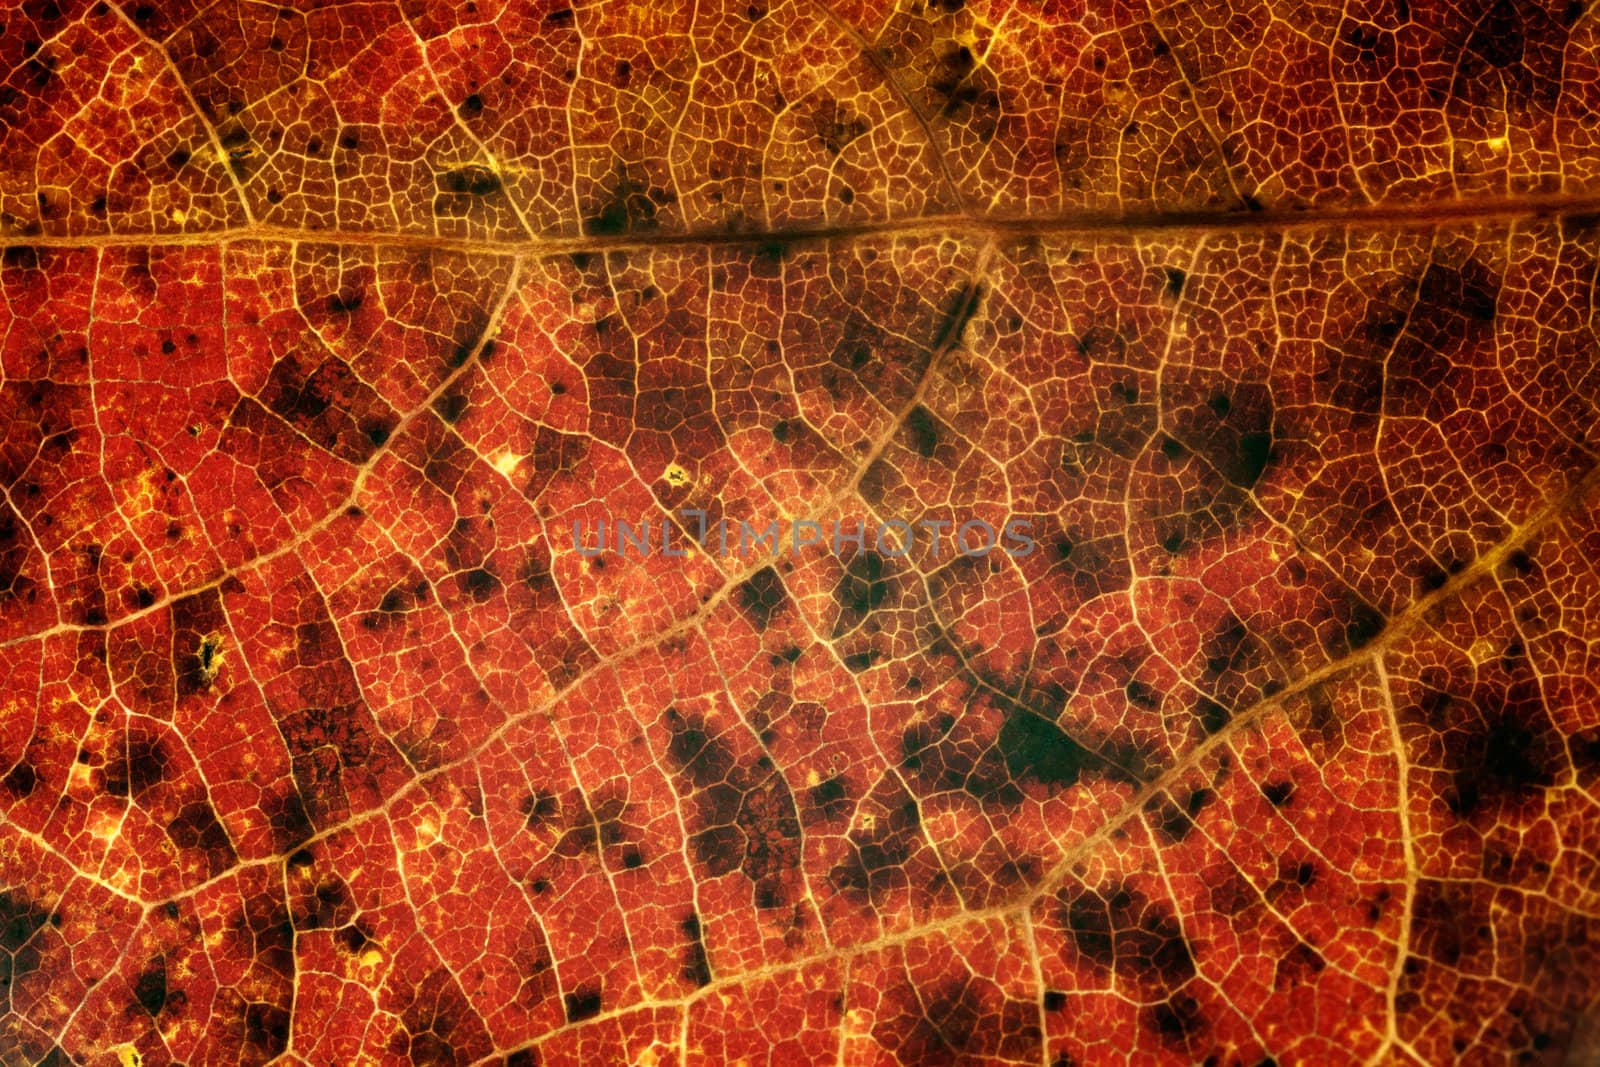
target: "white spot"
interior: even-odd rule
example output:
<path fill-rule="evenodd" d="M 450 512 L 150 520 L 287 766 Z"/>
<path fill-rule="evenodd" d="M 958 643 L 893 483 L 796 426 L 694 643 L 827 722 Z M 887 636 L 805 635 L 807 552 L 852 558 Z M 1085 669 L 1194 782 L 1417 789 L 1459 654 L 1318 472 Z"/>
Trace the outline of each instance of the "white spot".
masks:
<path fill-rule="evenodd" d="M 491 462 L 495 469 L 504 477 L 510 477 L 522 461 L 523 457 L 517 455 L 509 450 L 503 450 L 494 456 Z"/>

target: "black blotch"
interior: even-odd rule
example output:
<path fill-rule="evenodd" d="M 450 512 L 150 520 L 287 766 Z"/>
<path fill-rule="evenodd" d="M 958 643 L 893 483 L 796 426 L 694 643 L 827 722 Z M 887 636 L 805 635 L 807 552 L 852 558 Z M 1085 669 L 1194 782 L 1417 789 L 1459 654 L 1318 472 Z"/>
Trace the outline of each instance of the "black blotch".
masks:
<path fill-rule="evenodd" d="M 135 802 L 165 779 L 169 757 L 159 739 L 145 736 L 135 736 L 128 741 L 125 754 L 119 753 L 107 762 L 104 773 L 105 790 L 109 795 L 133 799 Z"/>
<path fill-rule="evenodd" d="M 0 262 L 6 268 L 21 270 L 36 270 L 39 266 L 39 257 L 38 250 L 31 246 L 6 246 L 0 257 Z"/>
<path fill-rule="evenodd" d="M 482 198 L 501 191 L 502 181 L 499 175 L 491 169 L 479 164 L 469 164 L 441 174 L 438 178 L 439 188 L 444 192 L 460 196 L 469 196 Z"/>
<path fill-rule="evenodd" d="M 467 96 L 462 102 L 459 109 L 461 114 L 465 117 L 476 117 L 484 111 L 484 104 L 480 94 L 474 93 Z"/>
<path fill-rule="evenodd" d="M 1166 904 L 1150 900 L 1135 887 L 1123 883 L 1099 892 L 1077 883 L 1058 891 L 1061 925 L 1084 960 L 1100 972 L 1115 972 L 1120 978 L 1160 996 L 1183 985 L 1196 974 L 1192 951 L 1173 912 Z"/>
<path fill-rule="evenodd" d="M 932 458 L 936 452 L 941 438 L 939 425 L 929 411 L 920 404 L 913 408 L 906 418 L 905 425 L 913 448 L 920 457 Z"/>
<path fill-rule="evenodd" d="M 1130 702 L 1148 710 L 1152 710 L 1160 707 L 1162 700 L 1162 694 L 1138 679 L 1129 679 L 1124 688 L 1125 694 Z"/>
<path fill-rule="evenodd" d="M 1157 833 L 1168 842 L 1182 842 L 1195 827 L 1194 818 L 1216 797 L 1210 790 L 1201 788 L 1193 791 L 1181 806 L 1169 795 L 1164 793 L 1146 802 L 1145 811 L 1152 819 Z"/>
<path fill-rule="evenodd" d="M 286 1009 L 275 1004 L 256 1002 L 248 1004 L 243 1014 L 245 1040 L 246 1045 L 268 1060 L 276 1058 L 287 1050 L 290 1034 L 290 1014 Z"/>
<path fill-rule="evenodd" d="M 38 773 L 25 755 L 0 781 L 0 788 L 3 788 L 14 797 L 21 799 L 31 795 L 38 783 Z"/>
<path fill-rule="evenodd" d="M 453 425 L 457 422 L 468 406 L 469 401 L 465 395 L 459 392 L 452 391 L 440 397 L 434 404 L 434 410 L 445 423 Z"/>
<path fill-rule="evenodd" d="M 269 798 L 265 805 L 276 850 L 281 853 L 294 849 L 311 838 L 315 831 L 304 803 L 297 789 L 291 787 L 282 798 Z"/>
<path fill-rule="evenodd" d="M 1198 1002 L 1192 995 L 1180 992 L 1174 994 L 1165 1001 L 1145 1010 L 1143 1016 L 1145 1023 L 1172 1047 L 1186 1048 L 1192 1038 L 1206 1027 L 1203 1013 Z"/>
<path fill-rule="evenodd" d="M 1435 407 L 1435 394 L 1457 374 L 1451 356 L 1489 340 L 1501 290 L 1500 281 L 1477 259 L 1467 259 L 1456 266 L 1432 262 L 1417 282 L 1414 298 L 1402 297 L 1400 308 L 1380 302 L 1360 328 L 1374 358 L 1389 360 L 1384 392 L 1386 413 L 1441 418 L 1448 413 Z"/>
<path fill-rule="evenodd" d="M 812 125 L 817 137 L 832 156 L 837 156 L 849 144 L 870 130 L 870 123 L 862 117 L 849 111 L 830 98 L 824 98 L 812 113 Z"/>
<path fill-rule="evenodd" d="M 1260 789 L 1266 800 L 1275 808 L 1280 808 L 1287 804 L 1294 795 L 1296 788 L 1293 782 L 1286 781 L 1263 784 Z"/>
<path fill-rule="evenodd" d="M 168 996 L 167 973 L 164 957 L 158 956 L 149 961 L 136 980 L 134 986 L 134 995 L 139 1005 L 152 1017 L 158 1016 L 166 1005 Z"/>
<path fill-rule="evenodd" d="M 602 991 L 597 985 L 578 989 L 565 995 L 565 1012 L 568 1023 L 578 1022 L 598 1015 L 602 1005 Z"/>
<path fill-rule="evenodd" d="M 1085 538 L 1075 530 L 1068 529 L 1055 539 L 1054 551 L 1049 574 L 1059 576 L 1069 583 L 1080 602 L 1086 602 L 1100 596 L 1117 593 L 1127 589 L 1133 577 L 1126 550 L 1126 541 L 1122 536 Z"/>
<path fill-rule="evenodd" d="M 1459 749 L 1459 764 L 1452 777 L 1453 787 L 1447 798 L 1451 810 L 1458 815 L 1469 818 L 1499 798 L 1509 799 L 1528 795 L 1553 784 L 1560 769 L 1559 752 L 1551 738 L 1537 734 L 1512 714 L 1496 713 L 1494 717 Z"/>
<path fill-rule="evenodd" d="M 525 827 L 532 829 L 555 816 L 560 810 L 559 800 L 552 793 L 536 792 L 528 795 L 523 801 L 520 809 L 525 817 Z"/>
<path fill-rule="evenodd" d="M 1282 990 L 1294 987 L 1323 970 L 1326 965 L 1325 957 L 1312 946 L 1303 941 L 1298 941 L 1295 945 L 1277 961 L 1275 969 L 1275 988 Z"/>
<path fill-rule="evenodd" d="M 545 17 L 545 21 L 551 25 L 564 26 L 573 24 L 575 20 L 575 13 L 569 7 L 550 11 Z"/>
<path fill-rule="evenodd" d="M 1199 697 L 1196 702 L 1193 712 L 1200 724 L 1202 729 L 1208 736 L 1217 733 L 1230 721 L 1231 715 L 1224 706 L 1207 697 Z"/>
<path fill-rule="evenodd" d="M 610 189 L 584 218 L 584 232 L 594 236 L 617 236 L 654 230 L 657 226 L 658 209 L 673 200 L 672 194 L 664 190 L 651 188 L 637 178 L 626 168 L 621 168 Z"/>
<path fill-rule="evenodd" d="M 665 716 L 671 736 L 667 754 L 672 767 L 690 784 L 694 815 L 690 846 L 695 859 L 713 878 L 739 869 L 755 886 L 759 908 L 778 907 L 784 902 L 783 875 L 799 866 L 800 825 L 788 785 L 766 757 L 741 765 L 727 742 L 709 735 L 701 719 L 685 717 L 670 707 Z"/>
<path fill-rule="evenodd" d="M 1181 416 L 1184 432 L 1194 450 L 1228 482 L 1240 489 L 1251 490 L 1259 483 L 1273 457 L 1275 404 L 1268 386 L 1258 383 L 1226 384 L 1212 391 L 1203 404 L 1196 405 Z"/>
<path fill-rule="evenodd" d="M 1393 31 L 1352 20 L 1349 29 L 1335 46 L 1335 58 L 1355 67 L 1361 80 L 1368 81 L 1380 80 L 1393 68 L 1396 61 L 1395 39 Z"/>
<path fill-rule="evenodd" d="M 980 141 L 989 141 L 998 129 L 1002 105 L 994 76 L 986 69 L 979 69 L 976 57 L 968 46 L 955 44 L 946 51 L 931 74 L 929 87 L 942 101 L 939 111 L 941 117 L 963 124 L 973 131 Z"/>
<path fill-rule="evenodd" d="M 214 878 L 236 865 L 237 857 L 229 837 L 208 801 L 201 800 L 185 804 L 166 827 L 166 833 L 178 848 L 204 853 L 209 877 Z"/>
<path fill-rule="evenodd" d="M 1452 82 L 1452 93 L 1470 104 L 1489 106 L 1554 108 L 1561 94 L 1564 58 L 1570 30 L 1558 19 L 1555 6 L 1516 0 L 1497 0 L 1487 5 L 1481 1 L 1463 6 L 1461 25 L 1472 26 Z"/>
<path fill-rule="evenodd" d="M 892 580 L 886 575 L 887 567 L 883 556 L 872 550 L 861 550 L 851 559 L 832 595 L 842 612 L 834 637 L 855 629 L 870 613 L 884 604 L 892 590 Z"/>
<path fill-rule="evenodd" d="M 876 905 L 882 895 L 895 886 L 907 884 L 906 866 L 921 846 L 919 807 L 914 799 L 907 798 L 891 808 L 889 816 L 876 819 L 871 830 L 855 830 L 848 837 L 853 850 L 846 860 L 829 872 L 829 883 L 841 892 Z"/>
<path fill-rule="evenodd" d="M 1387 619 L 1383 614 L 1356 594 L 1348 593 L 1345 598 L 1346 618 L 1339 639 L 1335 641 L 1330 651 L 1335 657 L 1361 649 L 1381 634 L 1387 624 Z"/>
<path fill-rule="evenodd" d="M 710 985 L 712 978 L 703 939 L 700 920 L 697 914 L 692 913 L 679 924 L 687 943 L 682 974 L 684 978 L 697 988 Z"/>
<path fill-rule="evenodd" d="M 675 709 L 669 708 L 666 714 L 671 736 L 668 748 L 668 756 L 678 770 L 696 787 L 705 787 L 726 781 L 734 765 L 734 758 L 726 743 L 709 736 L 698 719 L 686 719 Z"/>
<path fill-rule="evenodd" d="M 1259 670 L 1264 659 L 1262 645 L 1237 616 L 1229 612 L 1219 622 L 1216 629 L 1204 639 L 1201 649 L 1205 661 L 1200 680 L 1204 689 L 1226 702 L 1236 704 L 1245 699 L 1250 692 L 1253 683 L 1260 684 Z"/>
<path fill-rule="evenodd" d="M 470 570 L 461 575 L 460 580 L 461 589 L 474 600 L 481 603 L 489 599 L 499 587 L 499 579 L 486 568 L 479 567 Z"/>
<path fill-rule="evenodd" d="M 41 963 L 38 947 L 30 943 L 34 936 L 51 918 L 51 912 L 36 906 L 18 892 L 0 890 L 0 999 L 7 997 L 14 979 L 37 970 Z"/>
<path fill-rule="evenodd" d="M 735 595 L 741 609 L 757 631 L 765 631 L 774 617 L 784 609 L 788 600 L 786 591 L 775 568 L 768 566 L 755 573 L 738 587 Z"/>
<path fill-rule="evenodd" d="M 1067 1004 L 1067 997 L 1064 992 L 1053 990 L 1047 990 L 1043 995 L 1043 1007 L 1045 1011 L 1053 1012 L 1061 1010 Z"/>
<path fill-rule="evenodd" d="M 1164 282 L 1163 289 L 1167 297 L 1175 300 L 1181 296 L 1186 282 L 1186 272 L 1178 268 L 1170 267 L 1163 267 Z"/>
<path fill-rule="evenodd" d="M 1014 705 L 1009 709 L 998 735 L 997 746 L 1010 780 L 1018 783 L 1030 779 L 1048 786 L 1068 787 L 1076 784 L 1085 771 L 1105 771 L 1110 768 L 1105 760 L 1070 737 L 1053 721 L 1021 706 Z"/>
<path fill-rule="evenodd" d="M 233 926 L 233 933 L 246 953 L 268 970 L 285 979 L 293 980 L 295 972 L 294 946 L 295 929 L 283 896 L 268 890 L 247 899 Z"/>
<path fill-rule="evenodd" d="M 846 781 L 842 775 L 822 781 L 810 791 L 810 799 L 813 806 L 825 820 L 836 821 L 848 818 L 852 807 L 848 792 Z"/>
<path fill-rule="evenodd" d="M 927 990 L 907 986 L 890 992 L 888 1009 L 880 1014 L 882 1042 L 893 1051 L 897 1062 L 925 1067 L 962 1067 L 969 1064 L 1001 1062 L 1037 1062 L 1041 1054 L 1042 1038 L 1037 1001 L 1013 1000 L 986 983 L 970 981 L 964 973 L 956 974 Z"/>
<path fill-rule="evenodd" d="M 883 655 L 878 649 L 869 649 L 862 652 L 855 653 L 845 656 L 841 662 L 851 673 L 858 674 L 869 669 Z"/>
<path fill-rule="evenodd" d="M 371 934 L 360 921 L 340 927 L 335 931 L 334 936 L 346 953 L 354 955 L 360 952 L 374 940 Z"/>

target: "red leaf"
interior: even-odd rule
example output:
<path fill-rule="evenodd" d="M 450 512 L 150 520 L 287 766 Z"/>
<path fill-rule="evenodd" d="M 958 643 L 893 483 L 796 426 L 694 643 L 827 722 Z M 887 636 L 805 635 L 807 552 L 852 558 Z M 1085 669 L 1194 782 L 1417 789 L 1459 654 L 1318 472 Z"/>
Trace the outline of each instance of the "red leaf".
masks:
<path fill-rule="evenodd" d="M 0 40 L 0 891 L 0 1063 L 739 1063 L 1064 1064 L 1583 1063 L 1594 1056 L 1600 964 L 1600 498 L 1596 470 L 1596 27 L 1582 4 L 996 4 L 357 4 L 13 2 Z"/>

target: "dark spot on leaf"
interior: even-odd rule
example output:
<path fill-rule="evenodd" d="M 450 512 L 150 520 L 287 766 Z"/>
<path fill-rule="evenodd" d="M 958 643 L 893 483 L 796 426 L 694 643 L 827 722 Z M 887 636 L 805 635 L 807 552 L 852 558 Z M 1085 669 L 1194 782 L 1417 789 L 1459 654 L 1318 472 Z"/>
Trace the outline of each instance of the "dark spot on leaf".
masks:
<path fill-rule="evenodd" d="M 739 586 L 736 592 L 737 601 L 741 609 L 757 631 L 765 631 L 774 617 L 783 610 L 789 600 L 777 571 L 770 565 L 757 572 Z"/>
<path fill-rule="evenodd" d="M 917 454 L 924 458 L 934 457 L 941 439 L 940 425 L 927 409 L 919 404 L 907 415 L 905 425 L 912 447 Z"/>
<path fill-rule="evenodd" d="M 1203 1013 L 1198 1002 L 1192 995 L 1180 992 L 1174 994 L 1167 1000 L 1148 1009 L 1142 1014 L 1143 1019 L 1167 1044 L 1178 1048 L 1187 1048 L 1190 1041 L 1204 1029 L 1205 1023 Z"/>
<path fill-rule="evenodd" d="M 1112 971 L 1129 983 L 1136 984 L 1155 995 L 1162 995 L 1181 986 L 1196 974 L 1193 954 L 1170 907 L 1150 900 L 1130 885 L 1114 885 L 1100 892 L 1074 882 L 1058 892 L 1063 927 L 1084 960 L 1103 973 Z"/>
<path fill-rule="evenodd" d="M 565 994 L 565 1012 L 568 1023 L 578 1022 L 598 1015 L 602 1005 L 602 993 L 598 986 L 590 986 Z"/>
<path fill-rule="evenodd" d="M 164 957 L 158 956 L 151 960 L 135 981 L 134 992 L 137 1002 L 152 1018 L 158 1016 L 166 1006 L 168 994 L 166 965 Z"/>
<path fill-rule="evenodd" d="M 459 196 L 486 197 L 501 190 L 502 184 L 500 176 L 490 168 L 477 164 L 469 164 L 441 174 L 438 179 L 439 187 L 442 191 Z"/>
<path fill-rule="evenodd" d="M 843 776 L 836 776 L 825 780 L 813 788 L 810 793 L 811 803 L 824 819 L 831 821 L 847 820 L 852 807 L 848 792 L 847 783 Z"/>
<path fill-rule="evenodd" d="M 856 628 L 866 616 L 884 604 L 892 590 L 892 582 L 886 573 L 887 569 L 884 557 L 874 551 L 865 550 L 855 553 L 833 593 L 834 599 L 842 611 L 835 637 Z"/>
<path fill-rule="evenodd" d="M 476 602 L 483 602 L 490 598 L 499 587 L 499 580 L 490 570 L 481 567 L 469 570 L 460 577 L 461 589 Z"/>
<path fill-rule="evenodd" d="M 287 1050 L 290 1033 L 290 1015 L 286 1009 L 275 1004 L 252 1002 L 245 1007 L 243 1019 L 246 1045 L 266 1060 L 274 1059 Z"/>
<path fill-rule="evenodd" d="M 104 773 L 105 791 L 111 796 L 130 797 L 136 802 L 165 778 L 169 757 L 159 738 L 136 734 L 128 740 L 125 754 L 117 753 L 107 761 Z"/>
<path fill-rule="evenodd" d="M 39 257 L 38 250 L 32 246 L 18 245 L 6 246 L 0 257 L 0 262 L 6 268 L 18 270 L 36 270 L 39 266 Z"/>
<path fill-rule="evenodd" d="M 1287 804 L 1294 794 L 1295 790 L 1294 784 L 1289 781 L 1266 783 L 1260 787 L 1263 795 L 1273 807 L 1280 808 Z"/>
<path fill-rule="evenodd" d="M 14 797 L 21 799 L 31 795 L 38 783 L 38 774 L 26 755 L 0 779 L 0 788 L 3 788 Z"/>
<path fill-rule="evenodd" d="M 166 834 L 179 849 L 198 851 L 204 855 L 209 877 L 213 878 L 230 869 L 238 862 L 232 843 L 209 802 L 202 800 L 186 804 L 167 825 Z"/>
<path fill-rule="evenodd" d="M 697 988 L 709 985 L 712 979 L 703 939 L 701 925 L 698 915 L 692 913 L 679 924 L 687 942 L 682 973 L 684 979 Z"/>
<path fill-rule="evenodd" d="M 1339 639 L 1329 651 L 1336 656 L 1361 649 L 1381 634 L 1388 622 L 1384 615 L 1356 594 L 1350 592 L 1345 598 L 1346 618 Z"/>
<path fill-rule="evenodd" d="M 1103 759 L 1071 738 L 1054 722 L 1020 706 L 1009 710 L 998 736 L 998 747 L 1006 769 L 1013 781 L 1034 780 L 1048 786 L 1068 787 L 1076 784 L 1084 771 L 1104 771 L 1108 766 Z"/>
<path fill-rule="evenodd" d="M 627 168 L 620 169 L 608 192 L 585 214 L 584 227 L 586 233 L 596 236 L 614 236 L 651 231 L 657 227 L 656 215 L 660 206 L 670 201 L 670 194 L 659 190 L 651 190 L 642 179 L 638 178 Z"/>
<path fill-rule="evenodd" d="M 468 400 L 466 396 L 459 392 L 452 391 L 445 394 L 435 401 L 434 410 L 445 423 L 453 425 L 457 422 L 468 406 Z"/>

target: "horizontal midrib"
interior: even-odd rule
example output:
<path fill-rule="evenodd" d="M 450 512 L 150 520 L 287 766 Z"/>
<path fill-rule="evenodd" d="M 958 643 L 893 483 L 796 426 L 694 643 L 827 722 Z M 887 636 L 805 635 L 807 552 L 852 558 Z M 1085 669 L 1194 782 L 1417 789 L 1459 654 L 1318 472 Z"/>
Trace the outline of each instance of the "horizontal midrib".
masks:
<path fill-rule="evenodd" d="M 466 238 L 374 231 L 309 230 L 259 225 L 170 234 L 35 235 L 7 234 L 0 241 L 2 247 L 76 248 L 203 245 L 256 240 L 282 242 L 413 247 L 508 255 L 564 255 L 677 246 L 757 246 L 776 243 L 800 244 L 873 237 L 934 236 L 958 233 L 1004 241 L 1077 234 L 1143 234 L 1155 232 L 1279 231 L 1338 228 L 1404 228 L 1594 215 L 1600 216 L 1600 192 L 1318 208 L 1298 210 L 1151 212 L 1078 212 L 1030 217 L 973 217 L 961 214 L 938 214 L 905 219 L 774 230 L 655 232 L 600 236 L 497 238 Z"/>

